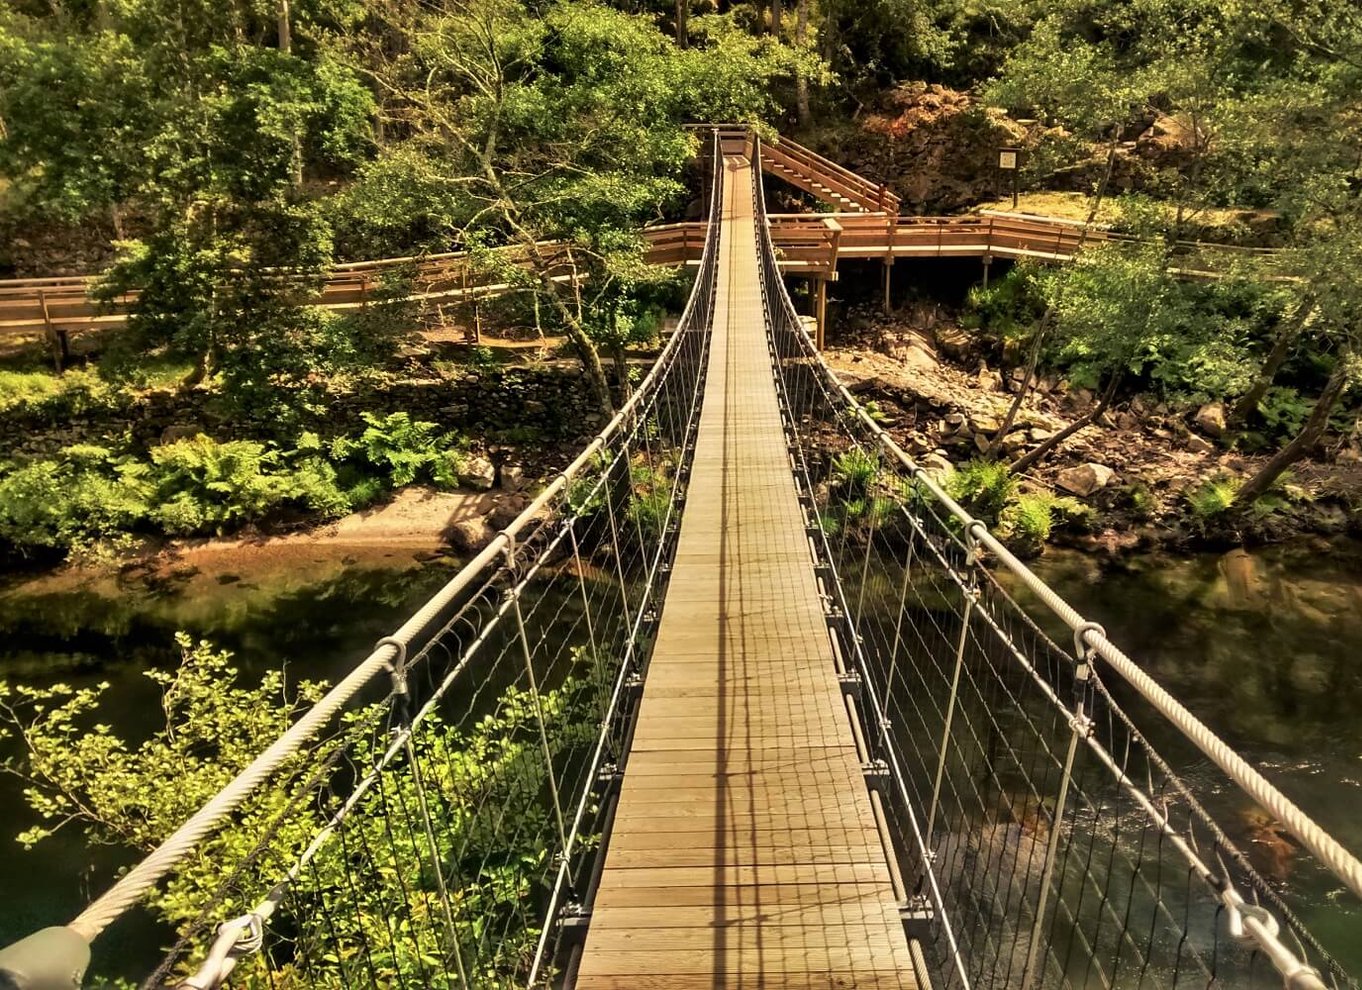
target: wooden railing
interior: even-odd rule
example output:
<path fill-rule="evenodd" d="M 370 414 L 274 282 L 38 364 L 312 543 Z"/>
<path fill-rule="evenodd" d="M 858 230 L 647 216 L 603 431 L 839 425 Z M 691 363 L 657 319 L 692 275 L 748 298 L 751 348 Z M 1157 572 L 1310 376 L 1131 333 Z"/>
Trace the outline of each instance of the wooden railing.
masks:
<path fill-rule="evenodd" d="M 762 143 L 762 166 L 764 171 L 778 176 L 819 199 L 841 209 L 895 215 L 899 210 L 901 200 L 884 185 L 875 183 L 788 139 L 781 138 L 778 143 Z"/>
<path fill-rule="evenodd" d="M 952 217 L 905 217 L 864 212 L 828 214 L 771 214 L 772 233 L 785 272 L 828 278 L 842 259 L 945 258 L 949 257 L 1020 258 L 1066 261 L 1078 251 L 1082 224 L 1064 219 L 991 213 Z M 464 252 L 341 264 L 334 267 L 314 304 L 332 311 L 352 311 L 370 305 L 379 293 L 385 275 L 404 265 L 412 265 L 415 276 L 410 297 L 431 314 L 440 308 L 518 291 L 523 287 L 473 263 Z M 54 335 L 123 325 L 137 294 L 130 293 L 104 304 L 89 298 L 91 276 L 69 277 L 0 281 L 0 337 Z M 703 248 L 705 224 L 699 221 L 644 228 L 646 261 L 670 267 L 698 262 Z M 1183 275 L 1212 275 L 1216 258 L 1271 254 L 1270 250 L 1190 242 L 1181 247 L 1200 258 L 1183 269 Z M 568 247 L 546 243 L 539 248 L 550 257 L 551 278 L 571 280 L 573 269 Z M 1087 245 L 1132 238 L 1094 227 L 1087 236 Z M 505 261 L 524 263 L 523 249 L 499 249 Z"/>

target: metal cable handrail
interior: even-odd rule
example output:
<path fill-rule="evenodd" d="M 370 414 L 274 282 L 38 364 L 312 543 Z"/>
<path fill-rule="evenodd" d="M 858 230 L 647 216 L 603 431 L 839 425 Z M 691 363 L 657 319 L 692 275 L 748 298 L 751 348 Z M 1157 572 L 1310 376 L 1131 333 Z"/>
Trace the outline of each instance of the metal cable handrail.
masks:
<path fill-rule="evenodd" d="M 1112 643 L 1100 626 L 1087 620 L 1030 570 L 977 519 L 956 502 L 920 465 L 916 464 L 848 390 L 818 352 L 780 277 L 763 202 L 758 203 L 763 276 L 784 320 L 786 330 L 796 336 L 802 361 L 812 365 L 825 382 L 825 391 L 839 402 L 884 455 L 894 460 L 961 528 L 971 555 L 985 548 L 1075 634 L 1075 657 L 1104 660 L 1186 738 L 1191 741 L 1243 791 L 1278 819 L 1329 871 L 1362 897 L 1362 863 L 1324 830 Z M 1290 987 L 1323 987 L 1317 972 L 1299 959 L 1278 937 L 1276 922 L 1260 908 L 1249 904 L 1230 886 L 1218 893 L 1230 914 L 1231 926 L 1255 941 Z M 1214 887 L 1219 882 L 1200 856 L 1179 839 L 1172 844 L 1181 850 L 1194 871 Z M 1168 823 L 1141 793 L 1136 797 L 1159 831 L 1171 834 Z M 1109 754 L 1088 739 L 1099 760 L 1118 772 L 1118 782 L 1128 783 Z"/>

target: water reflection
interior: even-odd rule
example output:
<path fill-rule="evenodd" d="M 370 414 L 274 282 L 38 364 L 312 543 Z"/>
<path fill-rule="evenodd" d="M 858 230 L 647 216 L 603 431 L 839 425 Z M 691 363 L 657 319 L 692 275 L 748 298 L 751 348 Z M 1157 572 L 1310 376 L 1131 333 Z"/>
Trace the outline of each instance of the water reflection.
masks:
<path fill-rule="evenodd" d="M 1104 625 L 1110 637 L 1206 723 L 1351 850 L 1362 850 L 1362 543 L 1344 542 L 1180 558 L 1152 555 L 1107 562 L 1077 553 L 1048 553 L 1033 568 L 1085 616 Z M 1354 973 L 1362 972 L 1362 949 L 1355 937 L 1362 909 L 1337 880 L 1316 866 L 1276 822 L 1247 799 L 1162 719 L 1109 674 L 1107 682 L 1165 758 L 1181 772 L 1266 878 L 1311 895 L 1301 912 L 1309 929 L 1340 952 L 1340 961 Z M 1018 597 L 1035 606 L 1015 582 L 1008 582 Z"/>
<path fill-rule="evenodd" d="M 0 587 L 0 676 L 11 682 L 48 683 L 58 680 L 81 685 L 110 681 L 103 718 L 112 712 L 117 730 L 135 740 L 161 718 L 157 690 L 141 672 L 152 666 L 172 666 L 179 661 L 172 634 L 179 629 L 234 651 L 239 668 L 254 673 L 286 662 L 296 676 L 335 680 L 451 576 L 453 562 L 441 559 L 423 565 L 409 552 L 351 554 L 341 549 L 311 552 L 282 564 L 228 571 L 219 566 L 88 580 L 62 578 Z M 77 830 L 62 832 L 26 853 L 12 838 L 33 823 L 15 780 L 0 777 L 0 870 L 5 895 L 0 911 L 0 944 L 74 916 L 129 858 L 107 847 L 87 848 Z M 166 943 L 166 934 L 144 915 L 135 914 L 116 924 L 96 945 L 95 969 L 109 976 L 140 976 L 147 949 Z M 40 883 L 20 884 L 20 877 L 42 878 Z"/>

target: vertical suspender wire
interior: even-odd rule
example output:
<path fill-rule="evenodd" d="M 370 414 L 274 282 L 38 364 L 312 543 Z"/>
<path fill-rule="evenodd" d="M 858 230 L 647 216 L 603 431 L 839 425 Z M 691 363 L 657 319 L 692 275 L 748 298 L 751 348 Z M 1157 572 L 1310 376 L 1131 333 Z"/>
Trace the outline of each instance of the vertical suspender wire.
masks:
<path fill-rule="evenodd" d="M 450 950 L 453 954 L 461 986 L 468 989 L 469 985 L 452 905 L 445 880 L 423 780 L 410 732 L 405 741 L 405 751 L 407 759 L 411 766 L 424 831 L 441 906 L 448 932 Z"/>
<path fill-rule="evenodd" d="M 535 711 L 542 751 L 545 761 L 546 773 L 561 848 L 565 853 L 568 848 L 567 834 L 553 762 L 553 756 L 547 732 L 538 682 L 534 669 L 521 606 L 521 594 L 524 582 L 517 582 L 510 591 L 514 615 Z M 508 553 L 508 562 L 513 568 L 514 564 Z"/>
<path fill-rule="evenodd" d="M 965 606 L 955 652 L 954 664 L 937 764 L 927 819 L 926 837 L 929 845 L 934 847 L 933 836 L 943 778 L 950 748 L 951 733 L 957 701 L 971 619 L 978 593 L 968 588 L 965 592 Z"/>

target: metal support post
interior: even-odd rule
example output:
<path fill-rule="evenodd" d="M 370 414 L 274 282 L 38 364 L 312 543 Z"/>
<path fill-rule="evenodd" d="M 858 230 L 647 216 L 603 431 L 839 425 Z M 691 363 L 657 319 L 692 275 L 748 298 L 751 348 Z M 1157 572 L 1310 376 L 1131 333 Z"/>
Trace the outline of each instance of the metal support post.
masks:
<path fill-rule="evenodd" d="M 1074 677 L 1074 712 L 1070 720 L 1071 731 L 1056 799 L 1056 805 L 1045 852 L 1038 902 L 1032 928 L 1025 967 L 1023 971 L 1022 986 L 1028 988 L 1037 986 L 1043 973 L 1043 965 L 1037 968 L 1038 959 L 1064 816 L 1078 745 L 1091 731 L 1090 705 L 1093 652 L 1086 644 L 1085 633 L 1091 629 L 1102 631 L 1096 624 L 1085 624 L 1075 632 L 1078 660 Z"/>
<path fill-rule="evenodd" d="M 928 814 L 925 836 L 930 850 L 947 758 L 964 657 L 972 615 L 978 598 L 977 589 L 965 589 L 966 603 L 956 647 L 953 673 L 937 766 Z"/>

